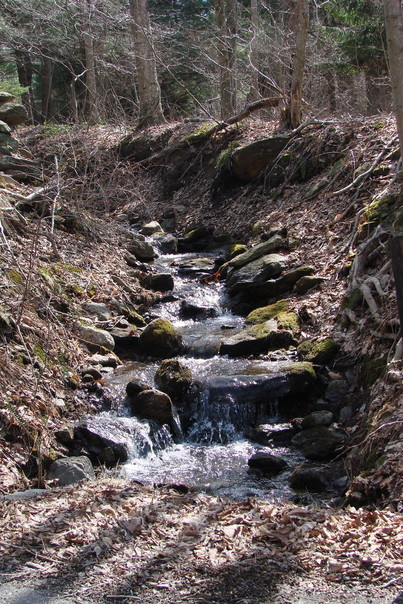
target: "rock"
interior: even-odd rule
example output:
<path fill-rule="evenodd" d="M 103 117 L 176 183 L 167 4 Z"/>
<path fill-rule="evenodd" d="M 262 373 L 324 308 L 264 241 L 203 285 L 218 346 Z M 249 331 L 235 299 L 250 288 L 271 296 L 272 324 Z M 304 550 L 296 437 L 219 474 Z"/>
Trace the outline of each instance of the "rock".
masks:
<path fill-rule="evenodd" d="M 166 292 L 170 291 L 174 289 L 174 279 L 171 273 L 160 273 L 158 274 L 151 274 L 147 275 L 146 281 L 148 288 L 154 291 L 162 292 Z"/>
<path fill-rule="evenodd" d="M 76 457 L 72 457 L 64 458 L 54 461 L 51 465 L 47 476 L 47 480 L 57 480 L 59 486 L 65 486 L 76 483 L 82 480 L 95 480 L 95 475 L 94 470 L 91 462 L 89 458 L 85 456 L 80 456 Z"/>
<path fill-rule="evenodd" d="M 303 418 L 301 425 L 301 429 L 306 429 L 317 426 L 326 426 L 326 427 L 330 426 L 334 419 L 333 412 L 326 410 L 318 410 L 320 411 L 315 411 L 308 415 Z"/>
<path fill-rule="evenodd" d="M 163 150 L 177 127 L 176 125 L 165 128 L 162 132 L 155 134 L 152 130 L 148 130 L 140 134 L 136 131 L 133 132 L 124 137 L 119 144 L 118 150 L 119 154 L 122 158 L 127 158 L 129 157 L 135 161 L 142 161 Z"/>
<path fill-rule="evenodd" d="M 138 351 L 139 342 L 140 334 L 139 330 L 134 330 L 132 326 L 129 326 L 122 328 L 115 327 L 109 330 L 108 334 L 109 333 L 113 338 L 116 351 L 125 358 L 133 358 Z"/>
<path fill-rule="evenodd" d="M 92 326 L 84 325 L 78 325 L 77 331 L 79 335 L 86 343 L 100 348 L 104 348 L 111 351 L 115 348 L 115 341 L 112 335 L 108 332 L 104 330 L 98 329 Z"/>
<path fill-rule="evenodd" d="M 229 266 L 235 268 L 240 268 L 251 262 L 269 254 L 281 248 L 285 243 L 284 239 L 279 235 L 274 235 L 272 238 L 255 246 L 242 254 L 237 255 L 237 256 L 229 261 Z"/>
<path fill-rule="evenodd" d="M 0 120 L 7 123 L 9 126 L 14 127 L 20 124 L 25 123 L 28 119 L 28 115 L 26 109 L 23 105 L 19 104 L 14 104 L 8 103 L 0 106 Z"/>
<path fill-rule="evenodd" d="M 51 491 L 43 489 L 29 489 L 24 491 L 16 491 L 12 493 L 6 493 L 2 498 L 7 501 L 22 501 L 36 498 L 38 496 L 47 495 L 51 493 Z"/>
<path fill-rule="evenodd" d="M 84 311 L 91 316 L 95 316 L 98 320 L 103 321 L 108 321 L 111 317 L 111 311 L 106 304 L 97 303 L 91 302 L 87 302 L 82 305 Z"/>
<path fill-rule="evenodd" d="M 149 261 L 153 260 L 158 256 L 151 244 L 145 241 L 138 239 L 133 239 L 131 243 L 128 246 L 128 251 L 135 256 L 137 260 L 144 261 Z M 126 259 L 127 262 L 127 256 Z"/>
<path fill-rule="evenodd" d="M 4 105 L 3 104 L 12 102 L 15 98 L 15 96 L 10 93 L 4 91 L 0 91 L 0 105 Z"/>
<path fill-rule="evenodd" d="M 127 461 L 129 448 L 133 446 L 136 429 L 129 420 L 129 418 L 119 417 L 115 417 L 108 414 L 100 413 L 100 414 L 90 417 L 80 422 L 74 429 L 74 441 L 72 451 L 85 451 L 88 455 L 93 463 L 97 465 L 107 463 L 108 467 Z M 149 452 L 149 444 L 144 438 L 145 443 L 140 443 L 139 448 L 143 452 Z"/>
<path fill-rule="evenodd" d="M 19 145 L 18 141 L 8 134 L 0 132 L 0 153 L 6 155 L 10 155 L 18 150 Z M 4 122 L 0 122 L 0 126 Z"/>
<path fill-rule="evenodd" d="M 264 170 L 270 167 L 275 161 L 277 157 L 285 147 L 290 139 L 290 135 L 277 135 L 272 137 L 254 142 L 239 148 L 235 149 L 231 156 L 231 171 L 236 177 L 245 182 L 250 182 Z"/>
<path fill-rule="evenodd" d="M 103 367 L 110 367 L 115 368 L 119 364 L 119 360 L 117 356 L 113 354 L 104 354 L 106 355 L 96 353 L 86 360 L 95 365 L 100 365 Z"/>
<path fill-rule="evenodd" d="M 166 359 L 161 364 L 157 370 L 154 378 L 155 382 L 159 389 L 169 395 L 174 402 L 181 402 L 184 396 L 189 389 L 192 383 L 192 373 L 190 369 L 175 359 Z"/>
<path fill-rule="evenodd" d="M 284 444 L 291 443 L 291 439 L 295 434 L 295 429 L 291 425 L 287 428 L 277 429 L 275 424 L 260 424 L 253 429 L 247 436 L 251 440 L 264 446 Z"/>
<path fill-rule="evenodd" d="M 247 356 L 253 354 L 257 354 L 281 348 L 287 348 L 294 343 L 293 337 L 290 332 L 283 330 L 277 330 L 277 325 L 275 321 L 271 320 L 264 323 L 252 326 L 242 331 L 223 340 L 220 345 L 219 354 L 232 357 Z"/>
<path fill-rule="evenodd" d="M 317 277 L 308 275 L 300 278 L 295 284 L 295 290 L 297 294 L 302 295 L 308 291 L 316 287 L 325 280 L 321 277 Z"/>
<path fill-rule="evenodd" d="M 102 379 L 102 373 L 97 369 L 93 367 L 84 367 L 80 372 L 83 377 L 88 376 L 89 376 L 94 380 L 98 380 Z"/>
<path fill-rule="evenodd" d="M 301 450 L 304 455 L 309 459 L 316 460 L 327 460 L 341 453 L 348 441 L 348 437 L 344 432 L 333 430 L 323 426 L 318 426 L 301 431 L 292 438 L 292 444 Z"/>
<path fill-rule="evenodd" d="M 276 475 L 282 472 L 288 466 L 287 462 L 283 459 L 275 455 L 264 452 L 257 452 L 248 459 L 248 463 L 249 467 L 261 470 L 263 472 L 266 474 Z"/>
<path fill-rule="evenodd" d="M 338 344 L 332 338 L 328 338 L 323 340 L 306 340 L 300 344 L 297 348 L 299 358 L 317 364 L 324 365 L 330 362 L 338 352 L 339 348 Z"/>
<path fill-rule="evenodd" d="M 163 254 L 176 254 L 178 250 L 178 239 L 171 234 L 163 233 L 165 234 L 160 234 L 156 233 L 154 237 L 157 242 L 158 242 L 158 246 L 160 250 Z"/>
<path fill-rule="evenodd" d="M 289 308 L 289 300 L 280 300 L 275 303 L 270 305 L 258 308 L 249 313 L 245 319 L 245 323 L 252 325 L 262 323 L 269 320 L 277 317 L 279 313 L 283 313 L 288 312 Z"/>
<path fill-rule="evenodd" d="M 165 319 L 157 318 L 150 323 L 143 331 L 140 336 L 139 342 L 140 348 L 143 354 L 157 358 L 169 358 L 181 353 L 184 349 L 182 338 L 176 331 L 172 323 Z"/>
<path fill-rule="evenodd" d="M 37 162 L 22 158 L 5 156 L 6 157 L 0 157 L 0 171 L 6 172 L 9 175 L 18 180 L 24 181 L 39 180 L 42 176 L 40 168 Z"/>
<path fill-rule="evenodd" d="M 188 302 L 184 300 L 181 303 L 179 314 L 180 318 L 185 319 L 191 319 L 197 321 L 215 317 L 219 314 L 215 308 L 201 307 L 194 304 Z"/>
<path fill-rule="evenodd" d="M 128 397 L 133 398 L 137 397 L 138 394 L 143 391 L 152 389 L 152 387 L 145 383 L 141 381 L 137 380 L 131 380 L 126 386 L 126 393 Z"/>
<path fill-rule="evenodd" d="M 178 240 L 178 249 L 180 252 L 195 251 L 201 251 L 214 247 L 212 237 L 212 229 L 200 224 L 192 224 L 185 232 L 184 236 Z"/>
<path fill-rule="evenodd" d="M 184 275 L 199 276 L 211 275 L 214 270 L 214 261 L 210 258 L 198 257 L 196 258 L 191 258 L 181 263 L 178 270 L 179 274 Z"/>
<path fill-rule="evenodd" d="M 287 257 L 277 254 L 269 254 L 248 263 L 237 269 L 233 268 L 229 268 L 226 279 L 228 289 L 228 293 L 232 296 L 242 289 L 246 289 L 251 286 L 257 283 L 262 283 L 269 279 L 279 276 L 286 266 Z"/>
<path fill-rule="evenodd" d="M 307 464 L 302 464 L 293 471 L 290 477 L 290 486 L 294 489 L 308 491 L 319 492 L 328 490 L 332 482 L 329 470 L 327 467 L 319 465 Z"/>
<path fill-rule="evenodd" d="M 131 404 L 132 413 L 142 418 L 154 420 L 161 424 L 171 424 L 174 416 L 174 412 L 171 399 L 167 394 L 156 389 L 142 390 L 134 399 Z"/>
<path fill-rule="evenodd" d="M 246 252 L 248 250 L 247 249 L 246 245 L 242 244 L 234 244 L 230 246 L 229 253 L 229 260 L 231 260 L 237 256 Z"/>
<path fill-rule="evenodd" d="M 155 233 L 160 233 L 164 232 L 160 224 L 156 221 L 152 221 L 142 226 L 141 230 L 140 228 L 140 233 L 143 235 L 148 236 L 152 235 Z"/>
<path fill-rule="evenodd" d="M 344 380 L 340 379 L 336 379 L 330 381 L 326 389 L 325 394 L 325 399 L 331 403 L 333 408 L 340 408 L 344 403 L 347 394 L 349 390 L 349 384 Z"/>
<path fill-rule="evenodd" d="M 12 130 L 4 121 L 0 121 L 0 133 L 2 134 L 11 135 Z"/>

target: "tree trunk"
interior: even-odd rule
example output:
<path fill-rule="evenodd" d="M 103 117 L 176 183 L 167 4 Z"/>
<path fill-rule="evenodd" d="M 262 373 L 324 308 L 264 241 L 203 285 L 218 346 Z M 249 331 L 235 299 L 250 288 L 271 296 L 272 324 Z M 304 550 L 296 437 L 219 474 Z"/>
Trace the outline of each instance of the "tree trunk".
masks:
<path fill-rule="evenodd" d="M 296 0 L 296 5 L 293 32 L 294 30 L 295 41 L 292 62 L 291 82 L 289 104 L 285 109 L 282 120 L 282 125 L 289 129 L 293 129 L 299 126 L 302 120 L 302 93 L 303 81 L 306 58 L 306 50 L 308 34 L 309 20 L 309 0 Z"/>
<path fill-rule="evenodd" d="M 258 4 L 258 0 L 250 0 L 250 18 L 252 34 L 250 49 L 250 62 L 251 70 L 250 85 L 249 102 L 256 102 L 259 98 L 259 56 L 258 43 L 259 23 Z"/>
<path fill-rule="evenodd" d="M 384 0 L 384 9 L 388 51 L 389 63 L 393 102 L 401 153 L 403 157 L 403 8 L 401 0 Z"/>
<path fill-rule="evenodd" d="M 237 7 L 236 0 L 216 0 L 215 8 L 216 20 L 218 31 L 218 61 L 220 68 L 220 87 L 221 119 L 224 120 L 233 115 L 236 111 L 236 77 L 235 73 L 236 51 L 237 21 Z"/>
<path fill-rule="evenodd" d="M 51 94 L 52 90 L 53 62 L 47 57 L 42 55 L 41 62 L 41 121 L 44 122 L 49 121 L 52 117 L 53 113 L 52 106 L 52 98 Z"/>
<path fill-rule="evenodd" d="M 159 124 L 165 121 L 162 108 L 161 99 L 161 92 L 157 76 L 155 56 L 152 44 L 150 19 L 148 11 L 147 0 L 130 0 L 130 9 L 133 20 L 133 28 L 134 46 L 136 58 L 137 82 L 137 92 L 139 100 L 139 115 L 138 128 L 144 128 L 151 125 Z"/>
<path fill-rule="evenodd" d="M 38 122 L 33 100 L 32 87 L 33 67 L 31 58 L 28 52 L 20 50 L 16 50 L 15 53 L 18 77 L 20 86 L 28 89 L 28 91 L 24 92 L 21 96 L 22 103 L 26 108 L 29 118 L 29 123 L 33 124 Z"/>

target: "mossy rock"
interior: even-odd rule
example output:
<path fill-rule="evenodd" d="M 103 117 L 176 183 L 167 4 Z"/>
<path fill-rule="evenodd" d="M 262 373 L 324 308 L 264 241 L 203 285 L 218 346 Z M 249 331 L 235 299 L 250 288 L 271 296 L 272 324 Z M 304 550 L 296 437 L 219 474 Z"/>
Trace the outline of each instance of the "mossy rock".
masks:
<path fill-rule="evenodd" d="M 192 373 L 190 369 L 175 359 L 167 359 L 162 362 L 155 375 L 155 383 L 159 389 L 169 395 L 174 402 L 180 403 L 184 395 L 189 389 L 192 383 Z"/>
<path fill-rule="evenodd" d="M 277 324 L 275 320 L 270 320 L 263 323 L 253 325 L 232 336 L 225 339 L 221 342 L 219 352 L 222 355 L 227 355 L 231 357 L 237 357 L 258 354 L 272 350 L 276 350 L 286 348 L 295 343 L 292 335 L 289 331 L 277 329 Z"/>
<path fill-rule="evenodd" d="M 299 324 L 299 319 L 297 314 L 293 312 L 279 312 L 276 317 L 277 322 L 279 330 L 280 329 L 288 330 L 294 332 L 298 332 L 300 327 Z"/>
<path fill-rule="evenodd" d="M 390 216 L 392 207 L 399 201 L 397 196 L 388 194 L 379 199 L 374 200 L 373 202 L 368 205 L 364 212 L 364 215 L 367 222 L 371 224 L 377 224 L 386 218 Z"/>
<path fill-rule="evenodd" d="M 306 275 L 302 277 L 296 282 L 295 286 L 295 290 L 297 294 L 302 295 L 312 289 L 316 287 L 323 282 L 324 279 L 322 277 Z"/>
<path fill-rule="evenodd" d="M 324 365 L 332 360 L 339 350 L 338 344 L 332 338 L 328 338 L 320 341 L 314 340 L 307 340 L 301 343 L 297 348 L 299 358 L 312 363 Z"/>
<path fill-rule="evenodd" d="M 387 358 L 383 356 L 376 358 L 365 357 L 361 362 L 359 366 L 359 379 L 363 386 L 369 388 L 385 373 L 387 365 Z"/>
<path fill-rule="evenodd" d="M 231 260 L 237 256 L 247 251 L 247 249 L 246 245 L 242 244 L 234 244 L 230 246 L 229 253 L 229 260 Z"/>
<path fill-rule="evenodd" d="M 289 300 L 280 300 L 275 303 L 270 305 L 258 308 L 249 313 L 245 319 L 245 323 L 251 325 L 262 323 L 271 319 L 277 318 L 279 314 L 288 314 L 289 306 Z"/>
<path fill-rule="evenodd" d="M 176 331 L 171 322 L 162 318 L 157 318 L 147 325 L 141 334 L 139 340 L 139 345 L 143 354 L 156 358 L 169 358 L 177 355 L 184 351 L 184 346 L 181 336 Z"/>
<path fill-rule="evenodd" d="M 299 392 L 305 390 L 307 386 L 310 386 L 316 383 L 317 379 L 317 375 L 311 362 L 304 361 L 300 362 L 292 363 L 283 368 L 288 377 L 292 386 L 292 391 Z"/>

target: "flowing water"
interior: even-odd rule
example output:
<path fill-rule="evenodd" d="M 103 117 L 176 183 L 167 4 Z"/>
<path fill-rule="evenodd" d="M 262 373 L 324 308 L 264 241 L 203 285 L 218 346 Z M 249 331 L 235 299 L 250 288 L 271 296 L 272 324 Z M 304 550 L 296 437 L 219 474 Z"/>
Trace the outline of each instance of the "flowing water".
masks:
<path fill-rule="evenodd" d="M 303 460 L 296 451 L 283 447 L 263 447 L 248 440 L 244 434 L 257 423 L 271 423 L 274 430 L 288 426 L 278 412 L 278 399 L 285 392 L 284 375 L 280 370 L 284 362 L 243 359 L 232 359 L 217 355 L 220 341 L 228 333 L 239 331 L 243 325 L 242 318 L 232 315 L 227 309 L 224 285 L 203 278 L 211 273 L 214 257 L 191 254 L 160 255 L 154 264 L 158 272 L 173 273 L 175 281 L 174 299 L 152 308 L 152 314 L 169 319 L 181 333 L 189 353 L 178 360 L 191 369 L 195 386 L 188 396 L 185 413 L 181 414 L 185 436 L 181 442 L 176 442 L 166 427 L 157 429 L 149 422 L 130 417 L 128 402 L 125 398 L 125 386 L 131 380 L 140 380 L 154 386 L 154 376 L 160 362 L 134 362 L 119 369 L 108 379 L 108 385 L 119 402 L 112 421 L 122 422 L 125 442 L 129 444 L 129 461 L 120 468 L 123 476 L 148 484 L 184 484 L 192 488 L 237 499 L 252 496 L 273 500 L 280 500 L 293 495 L 287 484 L 289 470 L 274 478 L 268 478 L 248 468 L 247 460 L 255 451 L 264 450 L 288 460 L 290 468 Z M 208 309 L 209 317 L 202 320 L 182 319 L 180 310 L 183 302 Z"/>

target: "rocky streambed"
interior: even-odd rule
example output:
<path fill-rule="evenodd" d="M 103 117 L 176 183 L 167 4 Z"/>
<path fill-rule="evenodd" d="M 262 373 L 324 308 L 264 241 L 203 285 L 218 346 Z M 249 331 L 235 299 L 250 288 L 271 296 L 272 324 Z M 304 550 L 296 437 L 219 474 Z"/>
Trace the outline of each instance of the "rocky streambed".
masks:
<path fill-rule="evenodd" d="M 301 498 L 301 492 L 342 493 L 347 481 L 340 458 L 349 438 L 337 421 L 350 411 L 345 399 L 349 385 L 340 373 L 330 375 L 326 365 L 335 359 L 338 345 L 331 339 L 307 339 L 302 331 L 309 316 L 292 311 L 293 299 L 320 285 L 322 280 L 309 265 L 293 266 L 289 259 L 290 242 L 286 232 L 279 230 L 266 234 L 264 240 L 250 249 L 215 242 L 203 227 L 196 227 L 180 239 L 163 232 L 158 222 L 130 232 L 126 261 L 133 268 L 133 277 L 154 292 L 153 305 L 142 315 L 132 308 L 132 320 L 117 318 L 107 330 L 98 328 L 112 317 L 107 305 L 90 305 L 86 310 L 93 320 L 80 325 L 81 333 L 96 347 L 113 349 L 126 362 L 113 371 L 109 367 L 117 364 L 116 356 L 94 353 L 93 365 L 82 369 L 82 379 L 102 412 L 84 419 L 71 430 L 60 431 L 58 437 L 68 452 L 71 472 L 66 469 L 66 460 L 54 462 L 48 477 L 65 484 L 81 475 L 74 463 L 114 468 L 118 464 L 122 476 L 148 484 L 172 484 L 181 489 L 193 488 L 238 499 L 251 496 L 269 499 Z"/>

